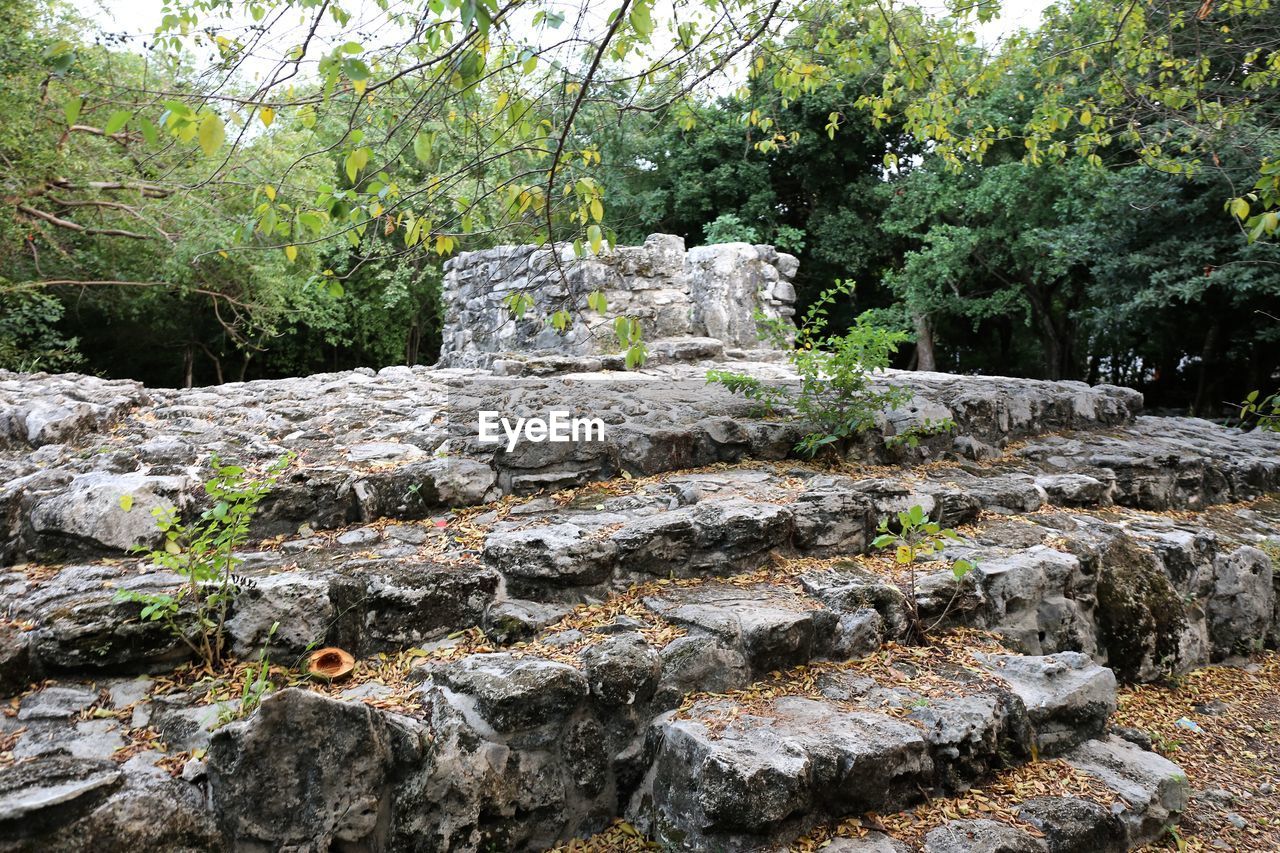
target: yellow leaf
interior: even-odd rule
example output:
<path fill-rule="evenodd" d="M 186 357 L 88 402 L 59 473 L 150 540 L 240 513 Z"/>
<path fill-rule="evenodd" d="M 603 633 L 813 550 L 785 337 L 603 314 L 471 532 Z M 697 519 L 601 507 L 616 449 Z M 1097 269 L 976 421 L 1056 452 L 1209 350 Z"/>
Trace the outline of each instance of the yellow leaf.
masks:
<path fill-rule="evenodd" d="M 276 189 L 271 185 L 264 185 L 264 192 L 270 201 L 274 201 L 276 197 Z"/>
<path fill-rule="evenodd" d="M 262 123 L 266 127 L 270 127 L 274 121 L 275 113 L 274 109 L 264 106 L 259 111 L 259 117 Z"/>
<path fill-rule="evenodd" d="M 288 260 L 292 262 L 296 260 L 298 253 L 297 247 L 293 245 L 288 245 L 283 249 Z"/>
<path fill-rule="evenodd" d="M 211 156 L 220 148 L 225 140 L 225 130 L 222 118 L 216 112 L 210 112 L 201 120 L 198 131 L 198 139 L 200 147 L 206 156 Z"/>

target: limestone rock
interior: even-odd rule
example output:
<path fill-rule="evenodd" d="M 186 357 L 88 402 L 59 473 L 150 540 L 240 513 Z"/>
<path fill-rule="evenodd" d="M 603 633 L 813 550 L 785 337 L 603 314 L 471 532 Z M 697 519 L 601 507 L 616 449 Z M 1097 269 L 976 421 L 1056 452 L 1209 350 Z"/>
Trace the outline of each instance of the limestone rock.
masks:
<path fill-rule="evenodd" d="M 992 674 L 1005 681 L 1024 703 L 1035 731 L 1039 754 L 1049 756 L 1058 754 L 1086 740 L 1098 737 L 1105 732 L 1109 718 L 1116 711 L 1116 680 L 1111 671 L 1094 663 L 1088 656 L 1075 652 L 1062 652 L 1043 657 L 1008 655 L 976 655 Z"/>
<path fill-rule="evenodd" d="M 235 847 L 325 849 L 333 846 L 384 849 L 391 830 L 394 779 L 410 763 L 422 755 L 418 731 L 362 704 L 341 702 L 299 689 L 284 689 L 267 697 L 251 718 L 220 728 L 214 735 L 207 759 L 210 799 L 220 827 Z"/>
<path fill-rule="evenodd" d="M 1162 837 L 1186 805 L 1189 789 L 1186 775 L 1173 763 L 1154 753 L 1145 751 L 1127 742 L 1113 736 L 1105 739 L 1088 741 L 1065 755 L 1065 760 L 1078 769 L 1096 776 L 1122 798 L 1117 813 L 1125 828 L 1127 844 L 1132 848 L 1153 842 Z"/>
<path fill-rule="evenodd" d="M 499 731 L 510 731 L 560 720 L 586 697 L 589 686 L 582 674 L 567 664 L 533 658 L 521 658 L 503 653 L 474 655 L 432 671 L 434 681 L 458 693 L 473 697 L 480 713 L 489 724 Z"/>

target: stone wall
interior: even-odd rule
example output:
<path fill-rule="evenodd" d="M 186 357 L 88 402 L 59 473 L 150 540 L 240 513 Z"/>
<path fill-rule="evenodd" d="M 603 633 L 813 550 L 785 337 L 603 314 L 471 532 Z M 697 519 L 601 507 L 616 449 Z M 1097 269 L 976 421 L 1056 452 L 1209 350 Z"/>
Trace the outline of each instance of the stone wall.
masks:
<path fill-rule="evenodd" d="M 559 265 L 551 250 L 534 246 L 505 246 L 461 255 L 447 262 L 444 284 L 445 320 L 440 364 L 447 366 L 487 366 L 498 353 L 550 353 L 579 356 L 605 354 L 616 350 L 611 320 L 620 314 L 640 319 L 647 341 L 675 338 L 713 338 L 729 348 L 753 349 L 769 346 L 758 338 L 754 314 L 758 310 L 768 316 L 791 318 L 795 294 L 791 282 L 799 266 L 796 258 L 768 246 L 733 243 L 685 249 L 683 238 L 671 235 L 651 235 L 642 246 L 617 248 L 587 259 L 575 259 L 569 246 L 559 248 Z M 514 318 L 503 300 L 514 292 L 526 292 L 535 302 L 522 319 Z M 562 333 L 549 326 L 548 315 L 567 305 L 574 316 L 573 325 Z M 608 302 L 607 317 L 583 308 L 588 293 L 603 290 Z"/>

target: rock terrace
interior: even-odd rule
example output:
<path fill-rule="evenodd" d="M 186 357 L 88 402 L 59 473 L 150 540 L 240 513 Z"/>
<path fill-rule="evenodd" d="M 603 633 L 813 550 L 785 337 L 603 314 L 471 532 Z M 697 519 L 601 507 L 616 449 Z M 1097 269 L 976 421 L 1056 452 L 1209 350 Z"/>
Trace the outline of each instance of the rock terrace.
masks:
<path fill-rule="evenodd" d="M 0 376 L 2 692 L 15 697 L 0 724 L 0 850 L 180 849 L 543 850 L 622 825 L 673 850 L 850 850 L 1127 850 L 1161 839 L 1200 791 L 1138 731 L 1117 726 L 1117 691 L 1277 648 L 1280 440 L 1191 419 L 1141 416 L 1139 395 L 1117 388 L 932 374 L 894 375 L 917 395 L 838 467 L 787 458 L 798 424 L 750 419 L 744 403 L 699 380 L 708 363 L 689 351 L 632 375 L 602 371 L 598 356 L 525 358 L 512 367 L 384 370 L 178 391 L 72 376 Z M 262 467 L 288 450 L 299 455 L 259 513 L 227 627 L 237 664 L 218 674 L 195 671 L 180 640 L 115 596 L 117 588 L 166 592 L 182 581 L 126 551 L 155 540 L 149 508 L 199 509 L 210 455 Z M 475 442 L 475 411 L 539 411 L 602 405 L 611 430 L 600 447 L 528 445 L 512 453 Z M 870 546 L 880 520 L 916 505 L 961 535 L 944 556 L 917 563 L 916 605 L 936 642 L 907 644 L 909 588 L 902 568 Z M 331 686 L 302 680 L 296 666 L 317 645 L 337 645 L 362 658 L 354 678 Z M 883 442 L 925 418 L 952 417 L 957 429 L 908 451 Z M 245 714 L 242 688 L 265 653 L 279 688 Z M 1035 784 L 1045 792 L 979 813 L 977 791 L 1018 791 Z M 898 820 L 933 801 L 974 805 L 934 823 Z M 743 355 L 736 367 L 786 381 L 782 364 Z M 948 568 L 957 556 L 978 567 L 958 582 Z"/>

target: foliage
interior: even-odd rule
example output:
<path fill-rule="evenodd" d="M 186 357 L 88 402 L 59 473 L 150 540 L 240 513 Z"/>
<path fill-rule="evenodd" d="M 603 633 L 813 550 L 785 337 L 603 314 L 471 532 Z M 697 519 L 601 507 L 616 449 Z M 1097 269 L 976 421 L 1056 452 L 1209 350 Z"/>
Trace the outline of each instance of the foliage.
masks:
<path fill-rule="evenodd" d="M 77 351 L 78 340 L 64 337 L 55 326 L 64 314 L 62 304 L 48 294 L 36 292 L 20 292 L 8 293 L 4 291 L 4 280 L 0 278 L 0 369 L 24 372 L 59 372 L 75 368 L 83 359 Z"/>
<path fill-rule="evenodd" d="M 1255 390 L 1248 395 L 1241 406 L 1239 416 L 1242 423 L 1250 424 L 1260 429 L 1275 432 L 1280 432 L 1280 393 L 1275 394 L 1259 399 L 1259 392 Z"/>
<path fill-rule="evenodd" d="M 242 675 L 243 679 L 238 704 L 219 714 L 219 723 L 224 724 L 247 716 L 253 712 L 267 695 L 275 689 L 275 684 L 271 678 L 271 665 L 268 655 L 268 649 L 279 627 L 279 621 L 272 623 L 257 661 L 246 668 Z"/>
<path fill-rule="evenodd" d="M 889 518 L 883 519 L 878 528 L 879 534 L 872 542 L 873 547 L 879 549 L 893 548 L 895 563 L 908 569 L 908 586 L 905 597 L 910 633 L 913 639 L 922 642 L 927 641 L 928 634 L 945 619 L 955 598 L 955 593 L 933 625 L 927 627 L 922 624 L 918 608 L 915 566 L 917 559 L 933 557 L 943 551 L 948 540 L 958 540 L 959 536 L 953 529 L 945 528 L 930 519 L 921 506 L 915 504 L 908 511 L 896 513 L 897 529 L 891 529 Z M 976 567 L 970 560 L 958 559 L 951 563 L 951 571 L 957 585 Z"/>
<path fill-rule="evenodd" d="M 202 663 L 213 669 L 222 661 L 225 651 L 225 625 L 229 609 L 238 589 L 234 573 L 243 560 L 234 554 L 248 539 L 250 524 L 258 506 L 295 457 L 287 453 L 258 477 L 251 478 L 243 467 L 222 464 L 216 457 L 210 462 L 215 474 L 203 486 L 213 505 L 201 513 L 196 523 L 185 523 L 173 508 L 158 507 L 151 511 L 164 535 L 164 547 L 148 552 L 155 565 L 180 575 L 185 581 L 174 594 L 144 593 L 122 589 L 117 592 L 117 600 L 142 603 L 141 619 L 160 622 L 187 645 Z M 132 511 L 133 496 L 124 494 L 119 501 L 124 511 Z"/>
<path fill-rule="evenodd" d="M 913 450 L 919 446 L 920 440 L 931 436 L 950 433 L 955 429 L 956 424 L 951 417 L 937 419 L 925 418 L 921 424 L 910 427 L 899 433 L 885 437 L 886 447 L 895 448 L 905 447 Z"/>
<path fill-rule="evenodd" d="M 723 370 L 708 371 L 707 380 L 759 402 L 767 413 L 785 406 L 814 431 L 806 435 L 796 446 L 797 452 L 812 457 L 825 448 L 841 450 L 848 439 L 873 427 L 881 410 L 897 405 L 910 398 L 910 392 L 893 386 L 877 387 L 874 383 L 876 371 L 883 369 L 906 335 L 873 324 L 865 313 L 842 335 L 827 332 L 829 308 L 839 296 L 852 294 L 854 283 L 847 280 L 824 292 L 809 308 L 795 334 L 795 347 L 789 351 L 789 360 L 801 379 L 798 389 Z M 787 345 L 790 325 L 780 319 L 758 317 L 761 326 L 779 347 Z"/>
<path fill-rule="evenodd" d="M 755 228 L 743 222 L 739 216 L 733 213 L 725 213 L 720 215 L 705 227 L 705 237 L 707 244 L 718 244 L 734 242 L 744 242 L 754 244 L 759 242 L 759 234 Z"/>
<path fill-rule="evenodd" d="M 1280 296 L 1280 20 L 1268 0 L 1205 3 L 1061 0 L 1035 28 L 990 40 L 997 1 L 935 6 L 884 2 L 730 0 L 713 11 L 696 0 L 620 0 L 603 14 L 532 0 L 511 8 L 486 0 L 413 0 L 399 5 L 283 0 L 180 0 L 169 5 L 159 31 L 140 44 L 96 30 L 64 0 L 14 0 L 0 33 L 0 364 L 28 369 L 80 369 L 170 386 L 432 360 L 439 343 L 441 265 L 459 251 L 512 242 L 564 242 L 582 256 L 662 230 L 696 243 L 730 236 L 773 244 L 800 257 L 796 289 L 803 308 L 835 278 L 861 281 L 858 299 L 831 306 L 830 329 L 840 332 L 867 308 L 916 334 L 912 364 L 953 370 L 1118 382 L 1141 387 L 1150 405 L 1222 416 L 1252 388 L 1276 388 L 1280 330 L 1266 312 Z M 542 319 L 563 330 L 592 297 L 570 286 Z M 643 363 L 644 343 L 630 326 L 614 332 L 631 365 Z"/>

